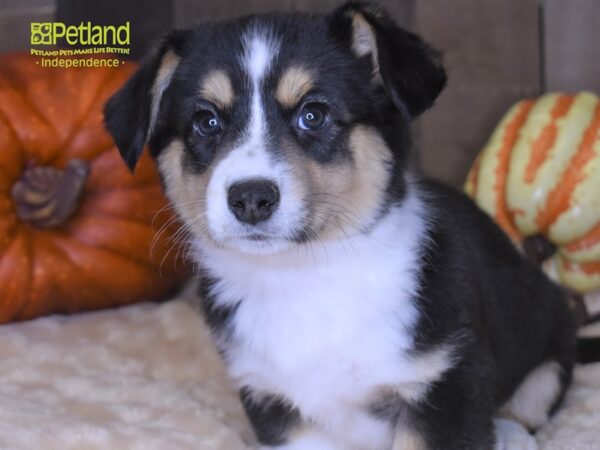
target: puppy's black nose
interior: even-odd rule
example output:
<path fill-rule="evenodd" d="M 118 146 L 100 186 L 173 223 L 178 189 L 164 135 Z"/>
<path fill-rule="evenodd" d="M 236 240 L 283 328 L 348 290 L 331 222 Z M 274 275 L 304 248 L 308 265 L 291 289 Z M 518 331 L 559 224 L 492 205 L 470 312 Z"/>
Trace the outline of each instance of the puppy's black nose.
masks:
<path fill-rule="evenodd" d="M 280 197 L 279 190 L 276 184 L 266 179 L 257 179 L 233 184 L 229 189 L 228 194 L 228 204 L 230 209 L 238 220 L 242 222 L 254 225 L 259 222 L 267 220 L 271 216 L 278 206 Z"/>

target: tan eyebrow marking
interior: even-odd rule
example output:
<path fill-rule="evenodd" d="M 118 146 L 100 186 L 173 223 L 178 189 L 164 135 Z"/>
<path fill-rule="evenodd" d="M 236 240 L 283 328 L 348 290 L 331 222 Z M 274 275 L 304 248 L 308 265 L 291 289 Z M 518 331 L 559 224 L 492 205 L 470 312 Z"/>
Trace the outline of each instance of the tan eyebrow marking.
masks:
<path fill-rule="evenodd" d="M 296 66 L 292 66 L 284 72 L 279 81 L 276 93 L 276 97 L 280 104 L 288 108 L 292 108 L 301 100 L 303 96 L 307 94 L 313 86 L 313 78 L 310 72 L 305 69 Z"/>
<path fill-rule="evenodd" d="M 203 81 L 201 86 L 200 95 L 205 99 L 213 103 L 220 109 L 226 109 L 232 106 L 234 98 L 234 93 L 231 81 L 228 75 L 222 70 L 215 70 L 208 75 Z"/>

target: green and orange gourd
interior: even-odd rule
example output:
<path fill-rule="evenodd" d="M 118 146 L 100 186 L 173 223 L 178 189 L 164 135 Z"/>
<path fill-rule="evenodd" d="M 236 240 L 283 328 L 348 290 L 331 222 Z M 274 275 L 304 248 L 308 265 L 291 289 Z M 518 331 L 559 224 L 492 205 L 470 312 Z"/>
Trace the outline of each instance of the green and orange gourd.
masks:
<path fill-rule="evenodd" d="M 543 265 L 546 272 L 557 281 L 581 293 L 600 290 L 600 99 L 592 93 L 582 92 L 577 94 L 550 93 L 535 99 L 523 100 L 514 105 L 502 119 L 476 160 L 468 176 L 465 189 L 468 195 L 497 222 L 518 246 Z"/>

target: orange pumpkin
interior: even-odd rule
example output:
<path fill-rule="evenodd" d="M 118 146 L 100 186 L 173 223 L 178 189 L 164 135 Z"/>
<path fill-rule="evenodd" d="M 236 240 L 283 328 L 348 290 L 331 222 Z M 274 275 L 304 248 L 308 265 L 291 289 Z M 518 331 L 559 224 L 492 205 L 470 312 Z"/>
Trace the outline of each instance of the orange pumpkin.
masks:
<path fill-rule="evenodd" d="M 65 313 L 109 307 L 144 300 L 157 300 L 169 295 L 187 272 L 181 263 L 176 267 L 177 249 L 171 251 L 170 225 L 173 221 L 169 214 L 154 215 L 166 204 L 153 163 L 147 155 L 142 158 L 134 176 L 127 170 L 103 125 L 102 106 L 108 98 L 131 74 L 135 67 L 129 62 L 117 68 L 43 68 L 29 55 L 14 54 L 0 56 L 0 323 L 31 318 L 50 313 Z M 164 230 L 150 252 L 154 234 L 153 228 Z"/>
<path fill-rule="evenodd" d="M 528 255 L 542 263 L 548 274 L 558 281 L 580 292 L 590 292 L 600 288 L 600 99 L 591 93 L 583 92 L 575 95 L 551 93 L 536 99 L 521 101 L 511 108 L 501 121 L 477 159 L 468 177 L 465 189 L 478 205 L 492 216 L 507 233 Z"/>

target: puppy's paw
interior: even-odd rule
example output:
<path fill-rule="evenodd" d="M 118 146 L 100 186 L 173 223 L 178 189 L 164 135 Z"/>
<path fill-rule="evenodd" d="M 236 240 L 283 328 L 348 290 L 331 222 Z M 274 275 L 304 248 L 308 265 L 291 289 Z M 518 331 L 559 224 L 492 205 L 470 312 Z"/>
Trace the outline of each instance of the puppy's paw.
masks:
<path fill-rule="evenodd" d="M 269 446 L 261 446 L 259 450 L 346 450 L 345 447 L 341 446 L 326 436 L 315 430 L 304 430 L 304 431 L 295 436 L 292 437 L 289 442 L 281 445 L 271 447 Z"/>
<path fill-rule="evenodd" d="M 519 423 L 511 420 L 503 419 L 498 419 L 494 420 L 495 426 L 496 439 L 495 450 L 537 450 L 538 448 L 535 438 Z"/>

